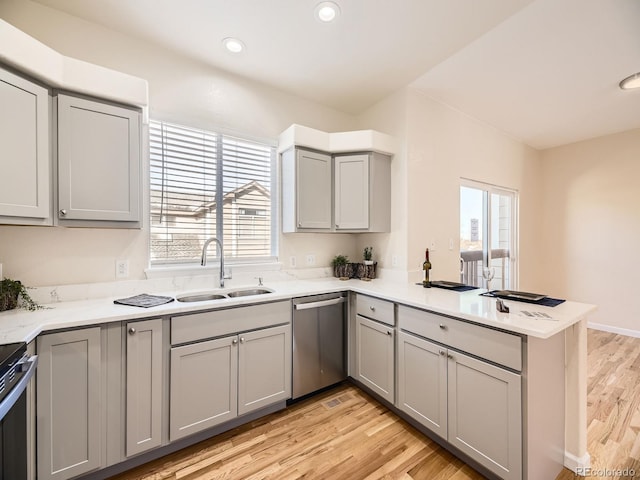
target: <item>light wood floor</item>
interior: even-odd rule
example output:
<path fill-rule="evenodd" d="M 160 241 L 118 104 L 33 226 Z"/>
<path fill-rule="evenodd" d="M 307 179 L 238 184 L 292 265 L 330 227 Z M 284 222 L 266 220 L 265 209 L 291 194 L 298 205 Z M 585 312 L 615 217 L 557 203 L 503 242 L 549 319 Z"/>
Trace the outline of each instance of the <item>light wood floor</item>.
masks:
<path fill-rule="evenodd" d="M 464 480 L 484 479 L 481 475 L 414 429 L 372 398 L 351 385 L 344 385 L 294 405 L 282 412 L 276 413 L 115 477 L 110 480 L 133 480 L 278 479 L 341 479 Z M 615 469 L 634 468 L 640 479 L 640 412 L 640 340 L 597 331 L 588 331 L 588 420 L 588 446 L 594 469 Z M 555 480 L 567 480 L 579 478 L 566 469 Z M 601 475 L 597 478 L 615 480 L 635 477 Z"/>
<path fill-rule="evenodd" d="M 640 478 L 640 338 L 633 338 L 595 330 L 588 330 L 588 378 L 587 395 L 588 441 L 587 448 L 591 456 L 592 477 L 612 480 Z M 604 475 L 606 470 L 612 471 L 630 469 L 635 470 L 635 475 Z M 555 480 L 567 480 L 577 478 L 573 473 L 566 469 Z"/>

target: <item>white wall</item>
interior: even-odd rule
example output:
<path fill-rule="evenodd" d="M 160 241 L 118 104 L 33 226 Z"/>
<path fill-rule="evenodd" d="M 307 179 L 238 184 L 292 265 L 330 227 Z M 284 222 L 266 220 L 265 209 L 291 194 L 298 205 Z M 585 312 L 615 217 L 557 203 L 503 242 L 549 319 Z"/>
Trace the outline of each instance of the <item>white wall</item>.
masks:
<path fill-rule="evenodd" d="M 422 279 L 421 265 L 424 259 L 424 251 L 434 239 L 437 248 L 430 250 L 430 258 L 433 265 L 432 278 L 459 282 L 459 190 L 461 177 L 518 190 L 520 202 L 520 288 L 536 291 L 541 288 L 539 263 L 541 216 L 539 192 L 541 181 L 541 166 L 539 152 L 479 121 L 446 105 L 436 102 L 413 88 L 407 88 L 384 100 L 359 117 L 361 126 L 368 125 L 394 135 L 401 144 L 392 162 L 392 233 L 369 235 L 358 238 L 358 250 L 369 243 L 376 249 L 384 267 L 390 267 L 392 255 L 398 255 L 401 270 L 405 272 L 404 277 L 416 282 Z M 449 239 L 453 240 L 454 248 L 449 250 Z"/>
<path fill-rule="evenodd" d="M 423 260 L 424 251 L 434 239 L 437 248 L 430 250 L 433 278 L 459 282 L 459 196 L 460 178 L 466 178 L 512 189 L 519 191 L 519 215 L 522 220 L 519 226 L 519 289 L 538 291 L 539 283 L 538 261 L 540 220 L 539 195 L 541 172 L 539 152 L 493 128 L 459 111 L 431 99 L 415 90 L 410 90 L 408 101 L 408 229 L 408 267 L 410 279 L 418 281 L 423 273 L 419 270 Z M 454 244 L 453 251 L 448 248 L 450 238 Z"/>
<path fill-rule="evenodd" d="M 355 124 L 354 117 L 288 94 L 278 90 L 204 65 L 147 43 L 27 0 L 3 0 L 0 4 L 0 17 L 30 35 L 63 54 L 147 79 L 150 87 L 150 110 L 152 118 L 173 121 L 204 128 L 214 127 L 255 137 L 273 140 L 293 122 L 328 131 L 352 130 Z M 0 226 L 0 263 L 4 263 L 4 276 L 21 279 L 26 284 L 34 286 L 110 281 L 115 280 L 115 260 L 125 258 L 130 260 L 130 279 L 142 279 L 148 262 L 148 227 L 138 230 L 39 228 Z M 294 255 L 299 266 L 304 265 L 304 254 L 315 253 L 318 265 L 328 265 L 331 257 L 339 252 L 355 256 L 355 242 L 352 235 L 280 235 L 281 257 L 286 268 Z"/>
<path fill-rule="evenodd" d="M 543 191 L 545 226 L 544 254 L 542 258 L 545 281 L 550 290 L 570 299 L 598 305 L 598 310 L 590 316 L 589 322 L 617 332 L 640 336 L 640 304 L 636 299 L 640 266 L 639 242 L 640 236 L 640 129 L 603 137 L 542 151 L 544 184 Z"/>

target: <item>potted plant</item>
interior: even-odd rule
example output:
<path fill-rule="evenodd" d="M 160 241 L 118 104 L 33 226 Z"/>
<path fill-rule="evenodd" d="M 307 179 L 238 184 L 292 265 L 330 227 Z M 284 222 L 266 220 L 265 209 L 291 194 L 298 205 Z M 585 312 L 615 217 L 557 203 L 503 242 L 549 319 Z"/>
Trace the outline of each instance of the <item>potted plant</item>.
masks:
<path fill-rule="evenodd" d="M 373 247 L 365 247 L 364 250 L 363 254 L 364 264 L 367 265 L 373 265 L 374 261 L 373 263 L 372 257 Z"/>
<path fill-rule="evenodd" d="M 29 295 L 25 286 L 19 281 L 18 281 L 5 278 L 0 281 L 0 311 L 15 309 L 20 303 L 22 307 L 32 311 L 43 307 L 37 304 Z"/>
<path fill-rule="evenodd" d="M 334 276 L 343 280 L 348 280 L 351 276 L 349 270 L 349 260 L 347 256 L 343 255 L 337 255 L 332 259 L 331 264 L 334 270 Z"/>

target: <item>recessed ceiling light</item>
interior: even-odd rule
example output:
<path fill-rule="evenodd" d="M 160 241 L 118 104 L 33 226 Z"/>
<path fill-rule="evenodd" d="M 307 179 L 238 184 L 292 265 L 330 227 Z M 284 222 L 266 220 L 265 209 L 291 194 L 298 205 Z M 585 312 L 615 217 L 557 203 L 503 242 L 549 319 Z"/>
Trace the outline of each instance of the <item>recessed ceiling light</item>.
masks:
<path fill-rule="evenodd" d="M 228 37 L 223 39 L 222 43 L 229 52 L 234 53 L 238 53 L 242 52 L 245 48 L 244 43 L 240 40 L 232 37 Z"/>
<path fill-rule="evenodd" d="M 323 22 L 332 22 L 340 13 L 340 9 L 338 5 L 334 2 L 326 1 L 318 4 L 315 8 L 315 14 L 318 19 Z"/>
<path fill-rule="evenodd" d="M 640 71 L 624 79 L 619 83 L 619 87 L 624 90 L 640 88 Z"/>

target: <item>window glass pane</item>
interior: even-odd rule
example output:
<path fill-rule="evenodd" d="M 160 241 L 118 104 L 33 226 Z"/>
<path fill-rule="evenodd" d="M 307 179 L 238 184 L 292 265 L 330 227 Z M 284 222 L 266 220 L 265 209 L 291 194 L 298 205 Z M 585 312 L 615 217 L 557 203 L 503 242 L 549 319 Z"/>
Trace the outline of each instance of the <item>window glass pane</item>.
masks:
<path fill-rule="evenodd" d="M 483 286 L 482 271 L 484 227 L 483 196 L 483 191 L 475 188 L 461 186 L 460 191 L 460 244 L 462 265 L 461 282 L 471 285 L 478 286 Z"/>
<path fill-rule="evenodd" d="M 488 185 L 479 184 L 475 187 L 466 185 L 460 187 L 460 208 L 461 282 L 471 285 L 496 289 L 512 289 L 516 287 L 514 271 L 515 265 L 514 245 L 515 239 L 515 192 L 504 190 Z"/>
<path fill-rule="evenodd" d="M 271 200 L 271 167 L 275 149 L 268 145 L 191 128 L 152 121 L 150 125 L 150 256 L 152 265 L 172 263 L 187 264 L 199 262 L 203 245 L 207 238 L 222 236 L 226 257 L 241 259 L 269 258 L 275 255 L 271 231 L 271 219 L 274 206 Z"/>

